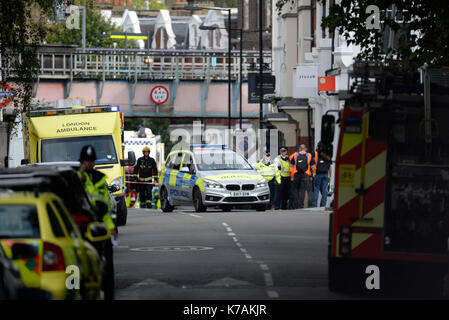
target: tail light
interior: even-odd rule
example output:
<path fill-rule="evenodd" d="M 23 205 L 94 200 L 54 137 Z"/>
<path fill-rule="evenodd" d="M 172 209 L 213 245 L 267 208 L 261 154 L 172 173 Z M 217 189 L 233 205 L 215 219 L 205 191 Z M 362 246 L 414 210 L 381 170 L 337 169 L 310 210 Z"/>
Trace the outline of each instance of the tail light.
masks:
<path fill-rule="evenodd" d="M 351 228 L 348 226 L 344 226 L 344 225 L 340 227 L 340 231 L 339 250 L 339 254 L 345 256 L 350 255 L 351 249 L 351 239 L 352 235 Z"/>
<path fill-rule="evenodd" d="M 44 242 L 43 261 L 43 266 L 42 270 L 45 271 L 64 271 L 65 269 L 65 263 L 63 254 L 62 249 L 58 246 L 48 242 Z"/>
<path fill-rule="evenodd" d="M 83 229 L 87 227 L 87 226 L 91 221 L 91 219 L 85 215 L 79 212 L 76 212 L 74 215 L 74 220 L 77 225 L 80 229 Z"/>

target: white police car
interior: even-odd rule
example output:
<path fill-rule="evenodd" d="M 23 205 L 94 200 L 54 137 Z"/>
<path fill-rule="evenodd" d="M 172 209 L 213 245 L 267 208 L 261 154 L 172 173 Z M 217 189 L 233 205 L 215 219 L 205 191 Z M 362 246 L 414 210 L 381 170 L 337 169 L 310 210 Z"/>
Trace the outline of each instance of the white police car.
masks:
<path fill-rule="evenodd" d="M 246 205 L 251 205 L 258 211 L 265 211 L 266 207 L 269 202 L 270 191 L 266 180 L 241 156 L 232 150 L 226 149 L 222 146 L 200 146 L 185 150 L 172 151 L 168 156 L 159 176 L 161 209 L 165 212 L 171 212 L 175 206 L 184 205 L 193 205 L 197 212 L 205 212 L 208 206 L 218 206 L 224 211 L 228 211 L 235 207 Z"/>

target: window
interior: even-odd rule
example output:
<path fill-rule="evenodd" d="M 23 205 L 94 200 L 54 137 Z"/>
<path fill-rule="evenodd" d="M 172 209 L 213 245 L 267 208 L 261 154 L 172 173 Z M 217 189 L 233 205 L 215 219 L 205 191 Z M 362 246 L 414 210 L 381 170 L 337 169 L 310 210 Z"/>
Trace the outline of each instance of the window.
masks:
<path fill-rule="evenodd" d="M 57 237 L 65 237 L 65 235 L 63 230 L 58 219 L 56 214 L 50 205 L 51 204 L 47 204 L 46 208 L 48 213 L 48 215 L 53 232 L 56 238 Z"/>
<path fill-rule="evenodd" d="M 90 136 L 88 137 L 62 138 L 42 140 L 42 162 L 76 161 L 78 162 L 80 153 L 82 148 L 87 145 L 93 145 L 97 157 L 96 164 L 113 164 L 118 163 L 117 154 L 112 136 Z"/>
<path fill-rule="evenodd" d="M 174 164 L 173 169 L 175 170 L 179 170 L 180 168 L 181 163 L 183 154 L 182 152 L 178 152 L 176 157 L 174 161 Z"/>
<path fill-rule="evenodd" d="M 30 205 L 0 205 L 0 238 L 3 239 L 26 238 L 40 238 L 40 230 L 37 210 L 36 206 Z"/>
<path fill-rule="evenodd" d="M 184 167 L 188 168 L 190 173 L 194 173 L 195 170 L 193 169 L 195 168 L 193 162 L 192 163 L 192 158 L 190 154 L 189 153 L 185 153 L 184 159 L 182 165 L 183 169 Z"/>
<path fill-rule="evenodd" d="M 176 155 L 177 154 L 174 154 L 170 156 L 166 163 L 165 167 L 168 169 L 173 169 L 175 161 Z"/>
<path fill-rule="evenodd" d="M 54 200 L 53 203 L 59 213 L 65 227 L 70 236 L 70 237 L 75 238 L 78 236 L 71 221 L 71 219 L 69 219 L 67 211 L 66 211 L 58 201 Z"/>

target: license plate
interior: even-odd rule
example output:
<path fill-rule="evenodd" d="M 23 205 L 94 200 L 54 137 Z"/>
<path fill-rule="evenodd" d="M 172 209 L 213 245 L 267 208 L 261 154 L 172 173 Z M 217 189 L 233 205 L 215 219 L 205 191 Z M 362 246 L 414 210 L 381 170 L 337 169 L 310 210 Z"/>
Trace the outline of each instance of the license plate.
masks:
<path fill-rule="evenodd" d="M 231 192 L 231 195 L 236 197 L 243 196 L 249 196 L 250 194 L 250 192 L 246 192 L 238 191 L 236 192 Z"/>

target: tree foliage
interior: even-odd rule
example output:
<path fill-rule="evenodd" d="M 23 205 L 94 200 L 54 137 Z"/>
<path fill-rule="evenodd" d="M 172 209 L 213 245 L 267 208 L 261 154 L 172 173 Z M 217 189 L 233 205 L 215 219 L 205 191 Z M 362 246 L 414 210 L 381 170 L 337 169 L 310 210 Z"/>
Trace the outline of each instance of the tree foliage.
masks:
<path fill-rule="evenodd" d="M 113 46 L 113 40 L 106 36 L 113 32 L 123 32 L 120 28 L 114 25 L 111 20 L 102 16 L 99 10 L 94 9 L 93 4 L 93 0 L 75 0 L 71 3 L 74 5 L 86 6 L 86 47 L 97 47 L 108 48 Z M 66 26 L 66 22 L 58 22 L 48 26 L 46 41 L 51 44 L 75 44 L 81 46 L 82 38 L 82 32 L 81 25 L 82 21 L 80 16 L 80 29 L 68 29 Z M 125 47 L 125 40 L 115 40 L 117 43 L 117 47 Z M 128 41 L 127 47 L 136 47 L 135 41 Z"/>
<path fill-rule="evenodd" d="M 1 81 L 10 85 L 16 94 L 13 100 L 14 105 L 17 111 L 27 111 L 31 102 L 33 83 L 35 81 L 39 67 L 39 62 L 36 55 L 37 47 L 44 37 L 45 33 L 44 19 L 41 18 L 51 11 L 51 0 L 0 0 L 0 33 Z M 21 60 L 17 59 L 17 54 L 21 54 Z"/>
<path fill-rule="evenodd" d="M 344 36 L 348 43 L 358 45 L 362 48 L 358 58 L 366 60 L 372 60 L 383 63 L 392 64 L 399 63 L 407 67 L 414 69 L 426 63 L 434 67 L 449 66 L 449 14 L 449 2 L 445 1 L 423 0 L 342 0 L 337 4 L 333 4 L 330 9 L 329 15 L 323 19 L 322 26 L 333 30 L 338 29 L 339 33 Z M 380 24 L 380 29 L 367 29 L 367 23 L 373 22 L 373 12 L 366 9 L 371 5 L 376 5 L 380 10 L 380 20 L 385 22 Z M 385 36 L 388 29 L 396 31 L 396 43 L 394 48 L 386 48 L 387 40 Z M 291 0 L 278 0 L 277 7 L 280 9 Z M 393 4 L 399 15 L 394 15 L 388 12 Z M 317 0 L 323 4 L 325 0 Z"/>
<path fill-rule="evenodd" d="M 155 135 L 160 135 L 162 143 L 164 143 L 166 152 L 167 153 L 170 151 L 174 144 L 174 143 L 170 141 L 170 133 L 168 129 L 170 123 L 168 119 L 164 118 L 152 118 L 148 119 L 138 118 L 126 118 L 125 116 L 125 120 L 124 124 L 125 130 L 130 130 L 137 131 L 142 123 L 143 124 L 150 128 Z"/>
<path fill-rule="evenodd" d="M 215 0 L 214 2 L 215 6 L 223 8 L 237 8 L 238 4 L 238 1 L 236 0 Z"/>

